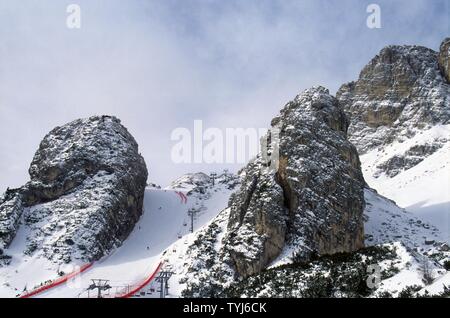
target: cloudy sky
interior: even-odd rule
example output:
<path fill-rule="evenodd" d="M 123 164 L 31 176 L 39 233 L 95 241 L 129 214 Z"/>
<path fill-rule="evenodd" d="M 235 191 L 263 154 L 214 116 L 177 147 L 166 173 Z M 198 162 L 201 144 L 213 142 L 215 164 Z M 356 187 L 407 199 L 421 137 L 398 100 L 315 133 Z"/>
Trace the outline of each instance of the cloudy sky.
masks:
<path fill-rule="evenodd" d="M 202 170 L 209 172 L 225 166 L 200 164 L 180 165 L 172 162 L 170 154 L 173 144 L 169 136 L 177 126 L 192 129 L 194 119 L 203 119 L 205 127 L 267 127 L 271 119 L 287 101 L 303 90 L 314 85 L 324 85 L 334 94 L 341 84 L 357 78 L 360 70 L 383 46 L 391 44 L 418 44 L 437 49 L 442 39 L 449 35 L 448 0 L 371 1 L 229 0 L 142 0 L 114 1 L 86 0 L 56 1 L 0 0 L 0 137 L 0 192 L 8 187 L 19 186 L 28 180 L 27 169 L 40 141 L 49 130 L 77 118 L 98 114 L 117 115 L 138 141 L 150 171 L 150 180 L 164 185 L 185 172 Z M 69 29 L 66 25 L 66 8 L 73 2 L 81 7 L 81 29 Z M 371 3 L 377 3 L 381 9 L 381 29 L 368 29 L 366 8 Z"/>

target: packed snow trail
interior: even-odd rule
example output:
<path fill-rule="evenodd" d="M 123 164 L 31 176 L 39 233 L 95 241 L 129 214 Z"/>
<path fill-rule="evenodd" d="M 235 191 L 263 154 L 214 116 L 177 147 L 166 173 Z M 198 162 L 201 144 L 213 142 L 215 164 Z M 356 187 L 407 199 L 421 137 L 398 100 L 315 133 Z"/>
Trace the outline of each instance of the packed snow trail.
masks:
<path fill-rule="evenodd" d="M 86 289 L 92 284 L 92 279 L 107 279 L 113 291 L 122 289 L 126 286 L 133 286 L 144 280 L 158 268 L 163 251 L 178 239 L 179 228 L 187 216 L 186 206 L 180 202 L 180 196 L 172 190 L 146 189 L 144 204 L 144 213 L 133 231 L 120 247 L 108 256 L 95 263 L 91 270 L 72 281 L 42 293 L 37 297 L 87 297 Z"/>

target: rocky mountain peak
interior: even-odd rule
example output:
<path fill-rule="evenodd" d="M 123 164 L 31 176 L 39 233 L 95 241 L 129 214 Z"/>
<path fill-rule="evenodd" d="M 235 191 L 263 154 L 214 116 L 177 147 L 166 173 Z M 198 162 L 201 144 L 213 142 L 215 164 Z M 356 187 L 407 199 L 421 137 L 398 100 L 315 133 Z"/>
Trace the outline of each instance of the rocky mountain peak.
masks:
<path fill-rule="evenodd" d="M 330 95 L 329 90 L 321 86 L 314 86 L 298 95 L 280 111 L 280 115 L 272 120 L 271 124 L 273 127 L 279 124 L 281 118 L 286 118 L 290 116 L 308 116 L 312 119 L 322 121 L 332 129 L 343 133 L 346 135 L 349 123 L 345 115 L 338 106 L 334 97 Z"/>
<path fill-rule="evenodd" d="M 446 69 L 448 72 L 448 41 L 443 41 L 440 53 L 421 46 L 389 46 L 381 50 L 362 70 L 357 81 L 344 84 L 337 93 L 337 98 L 350 119 L 349 138 L 357 147 L 361 154 L 381 145 L 413 136 L 417 130 L 428 128 L 438 123 L 445 124 L 450 121 L 450 106 L 448 97 L 450 93 L 450 87 L 445 75 Z"/>
<path fill-rule="evenodd" d="M 336 99 L 324 87 L 314 87 L 305 91 L 284 107 L 278 116 L 272 120 L 272 126 L 279 128 L 279 168 L 275 173 L 265 169 L 261 153 L 241 171 L 241 187 L 230 199 L 230 214 L 226 247 L 238 273 L 244 277 L 258 272 L 276 258 L 287 246 L 291 246 L 297 257 L 306 261 L 314 254 L 330 254 L 358 249 L 364 246 L 363 216 L 364 202 L 363 194 L 364 182 L 356 149 L 346 138 L 348 122 Z"/>
<path fill-rule="evenodd" d="M 33 159 L 29 169 L 31 180 L 30 186 L 33 187 L 38 201 L 29 203 L 33 204 L 41 201 L 52 200 L 70 191 L 81 184 L 86 178 L 94 176 L 100 171 L 108 173 L 119 173 L 126 174 L 129 169 L 133 170 L 139 167 L 135 165 L 146 165 L 136 152 L 138 146 L 135 140 L 121 124 L 119 119 L 109 116 L 94 116 L 89 118 L 76 120 L 61 127 L 57 127 L 44 137 Z M 130 160 L 126 160 L 127 156 L 131 156 Z"/>
<path fill-rule="evenodd" d="M 21 188 L 7 191 L 0 203 L 0 247 L 6 248 L 12 241 L 20 225 L 27 227 L 28 237 L 24 253 L 30 255 L 37 252 L 56 262 L 68 262 L 75 258 L 88 261 L 100 258 L 126 238 L 142 213 L 144 191 L 148 173 L 144 160 L 138 152 L 138 144 L 117 118 L 109 116 L 95 116 L 85 119 L 80 119 L 54 129 L 44 137 L 34 157 L 29 170 L 31 180 Z"/>

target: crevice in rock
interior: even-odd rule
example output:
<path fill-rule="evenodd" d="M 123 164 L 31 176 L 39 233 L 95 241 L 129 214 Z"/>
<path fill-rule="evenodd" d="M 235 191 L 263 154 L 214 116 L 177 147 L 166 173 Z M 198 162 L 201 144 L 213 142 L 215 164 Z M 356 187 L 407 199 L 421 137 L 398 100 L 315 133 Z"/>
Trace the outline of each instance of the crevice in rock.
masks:
<path fill-rule="evenodd" d="M 252 180 L 252 182 L 249 188 L 249 190 L 248 195 L 247 195 L 241 208 L 240 207 L 239 220 L 239 224 L 242 224 L 243 222 L 244 217 L 247 211 L 252 198 L 257 186 L 258 178 L 259 180 L 259 175 L 255 175 Z"/>
<path fill-rule="evenodd" d="M 287 219 L 287 229 L 286 234 L 290 233 L 294 225 L 295 209 L 296 209 L 294 201 L 295 200 L 292 194 L 292 190 L 287 180 L 287 174 L 286 169 L 288 161 L 287 157 L 280 157 L 279 162 L 279 167 L 274 177 L 276 182 L 281 188 L 283 192 L 283 198 L 284 198 L 283 202 L 286 209 L 288 218 Z"/>

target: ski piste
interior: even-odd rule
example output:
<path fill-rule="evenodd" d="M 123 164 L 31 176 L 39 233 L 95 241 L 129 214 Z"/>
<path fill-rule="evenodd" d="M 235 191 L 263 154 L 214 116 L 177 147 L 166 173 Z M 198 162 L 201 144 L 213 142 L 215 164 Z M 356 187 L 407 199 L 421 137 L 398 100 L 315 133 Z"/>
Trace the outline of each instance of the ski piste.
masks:
<path fill-rule="evenodd" d="M 182 225 L 188 223 L 187 207 L 188 197 L 183 191 L 167 189 L 163 190 L 151 188 L 147 188 L 145 193 L 144 212 L 132 233 L 124 243 L 109 255 L 96 262 L 76 266 L 74 271 L 57 278 L 49 277 L 40 283 L 34 282 L 32 290 L 15 296 L 22 298 L 39 297 L 87 297 L 93 294 L 87 292 L 92 279 L 107 279 L 112 287 L 110 293 L 106 293 L 101 297 L 122 298 L 132 297 L 145 289 L 154 290 L 156 295 L 156 288 L 151 287 L 156 275 L 163 267 L 161 260 L 162 252 L 178 239 L 180 234 L 188 234 L 187 226 Z M 29 266 L 34 266 L 31 262 Z"/>

